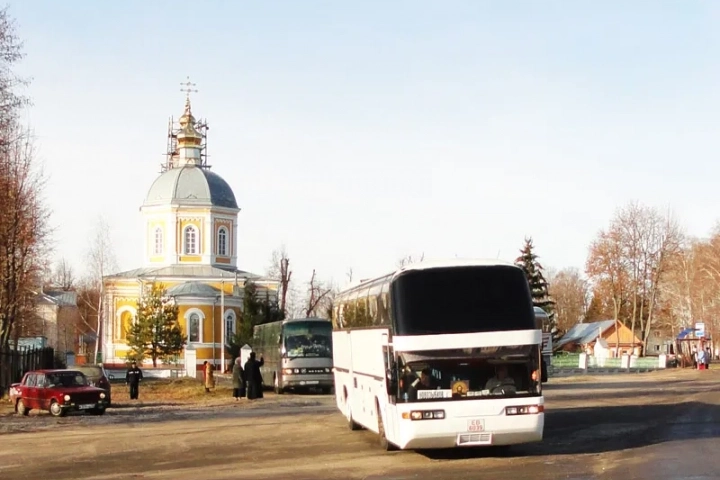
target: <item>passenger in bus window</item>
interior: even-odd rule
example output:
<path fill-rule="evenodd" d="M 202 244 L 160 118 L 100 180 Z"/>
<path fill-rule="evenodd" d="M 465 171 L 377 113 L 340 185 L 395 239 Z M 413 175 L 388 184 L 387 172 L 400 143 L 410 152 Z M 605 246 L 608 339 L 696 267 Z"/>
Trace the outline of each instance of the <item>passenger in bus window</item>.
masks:
<path fill-rule="evenodd" d="M 505 365 L 498 365 L 495 370 L 495 376 L 489 379 L 486 384 L 485 389 L 490 391 L 491 394 L 499 394 L 514 393 L 516 392 L 516 388 L 514 379 L 508 375 L 508 367 Z"/>
<path fill-rule="evenodd" d="M 438 388 L 435 381 L 430 368 L 426 368 L 421 371 L 420 377 L 413 382 L 412 385 L 416 390 L 429 390 Z"/>

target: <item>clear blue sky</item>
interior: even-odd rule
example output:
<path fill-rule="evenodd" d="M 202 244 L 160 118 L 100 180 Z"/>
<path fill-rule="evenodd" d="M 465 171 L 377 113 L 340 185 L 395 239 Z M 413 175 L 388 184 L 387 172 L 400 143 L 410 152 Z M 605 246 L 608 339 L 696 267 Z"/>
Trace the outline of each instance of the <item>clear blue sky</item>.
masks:
<path fill-rule="evenodd" d="M 181 114 L 184 99 L 178 85 L 188 74 L 201 91 L 193 97 L 194 112 L 210 121 L 209 151 L 212 168 L 231 184 L 242 209 L 239 219 L 239 267 L 263 274 L 273 249 L 286 243 L 298 280 L 306 281 L 314 267 L 321 277 L 343 282 L 346 269 L 353 266 L 356 279 L 386 272 L 405 254 L 515 258 L 525 235 L 532 235 L 545 266 L 583 268 L 589 242 L 608 223 L 616 208 L 633 199 L 664 208 L 671 207 L 692 235 L 705 235 L 718 219 L 720 131 L 720 3 L 683 0 L 622 2 L 561 1 L 233 1 L 69 1 L 15 0 L 9 4 L 28 53 L 20 70 L 34 79 L 28 91 L 35 103 L 27 117 L 37 133 L 40 153 L 51 179 L 48 196 L 57 230 L 55 255 L 67 257 L 81 270 L 95 216 L 102 214 L 110 221 L 121 269 L 141 266 L 143 234 L 138 210 L 163 158 L 168 116 Z"/>

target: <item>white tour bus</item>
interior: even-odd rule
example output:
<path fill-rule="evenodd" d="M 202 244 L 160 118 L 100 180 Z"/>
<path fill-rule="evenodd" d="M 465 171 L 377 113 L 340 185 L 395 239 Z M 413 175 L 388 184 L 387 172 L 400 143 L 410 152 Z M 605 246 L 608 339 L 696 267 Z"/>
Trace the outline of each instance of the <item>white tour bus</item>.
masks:
<path fill-rule="evenodd" d="M 378 434 L 382 448 L 418 449 L 484 445 L 499 446 L 542 441 L 544 425 L 544 401 L 540 379 L 542 331 L 537 328 L 528 282 L 522 269 L 510 263 L 498 261 L 469 261 L 456 259 L 444 262 L 422 262 L 344 290 L 336 297 L 333 309 L 333 357 L 337 406 L 346 418 L 351 429 L 366 428 Z"/>

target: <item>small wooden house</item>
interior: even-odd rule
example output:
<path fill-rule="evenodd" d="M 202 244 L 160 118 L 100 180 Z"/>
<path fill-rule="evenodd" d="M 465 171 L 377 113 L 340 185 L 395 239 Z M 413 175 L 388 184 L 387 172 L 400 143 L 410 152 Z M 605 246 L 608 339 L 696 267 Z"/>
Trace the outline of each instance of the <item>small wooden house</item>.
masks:
<path fill-rule="evenodd" d="M 580 323 L 572 327 L 558 342 L 558 349 L 571 352 L 580 351 L 592 351 L 595 347 L 598 339 L 603 340 L 602 347 L 609 351 L 610 356 L 617 356 L 628 353 L 638 355 L 642 354 L 642 341 L 625 325 L 621 322 L 612 320 L 606 320 L 597 322 L 585 323 Z"/>

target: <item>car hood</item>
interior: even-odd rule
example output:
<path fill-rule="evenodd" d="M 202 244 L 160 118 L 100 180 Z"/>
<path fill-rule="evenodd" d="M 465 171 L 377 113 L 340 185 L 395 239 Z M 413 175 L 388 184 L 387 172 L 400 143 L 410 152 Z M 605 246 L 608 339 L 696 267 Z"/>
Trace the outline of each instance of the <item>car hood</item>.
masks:
<path fill-rule="evenodd" d="M 89 386 L 77 386 L 75 387 L 54 387 L 53 390 L 60 391 L 67 394 L 80 393 L 96 392 L 100 393 L 105 391 L 100 388 Z"/>

